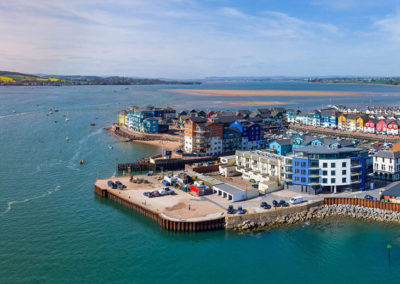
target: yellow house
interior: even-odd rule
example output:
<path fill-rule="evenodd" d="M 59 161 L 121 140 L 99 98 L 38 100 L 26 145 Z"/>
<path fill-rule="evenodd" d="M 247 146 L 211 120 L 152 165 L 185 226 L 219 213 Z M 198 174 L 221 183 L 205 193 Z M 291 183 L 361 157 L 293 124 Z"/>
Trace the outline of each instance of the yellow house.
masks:
<path fill-rule="evenodd" d="M 364 128 L 364 118 L 362 116 L 358 116 L 356 119 L 356 131 L 361 132 L 363 132 Z"/>
<path fill-rule="evenodd" d="M 345 115 L 343 114 L 341 114 L 338 118 L 338 129 L 340 129 L 345 130 L 347 127 L 347 119 Z"/>
<path fill-rule="evenodd" d="M 121 125 L 125 125 L 126 117 L 127 117 L 127 113 L 124 109 L 123 111 L 120 111 L 118 115 L 118 124 Z"/>
<path fill-rule="evenodd" d="M 346 130 L 352 131 L 356 131 L 356 124 L 357 118 L 360 116 L 353 114 L 348 114 L 346 118 L 347 122 L 347 128 Z"/>

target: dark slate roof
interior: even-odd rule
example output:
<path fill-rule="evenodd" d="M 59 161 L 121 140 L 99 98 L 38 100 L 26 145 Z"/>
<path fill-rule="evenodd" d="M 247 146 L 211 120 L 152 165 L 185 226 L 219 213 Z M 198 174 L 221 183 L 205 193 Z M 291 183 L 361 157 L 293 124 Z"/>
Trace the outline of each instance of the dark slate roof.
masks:
<path fill-rule="evenodd" d="M 190 117 L 189 118 L 189 119 L 196 123 L 206 123 L 207 121 L 207 119 L 203 117 L 198 117 L 192 116 Z"/>
<path fill-rule="evenodd" d="M 292 140 L 290 139 L 284 139 L 280 140 L 275 140 L 275 142 L 276 142 L 282 146 L 283 145 L 290 145 L 292 144 Z"/>
<path fill-rule="evenodd" d="M 399 158 L 400 158 L 400 151 L 394 151 L 396 152 L 388 151 L 380 151 L 374 155 L 377 157 L 386 158 L 392 159 Z"/>
<path fill-rule="evenodd" d="M 385 195 L 394 196 L 400 196 L 400 184 L 397 184 L 388 189 L 382 192 L 384 193 L 381 194 Z"/>
<path fill-rule="evenodd" d="M 322 116 L 334 116 L 339 112 L 334 108 L 323 108 L 325 109 L 321 109 L 320 112 Z"/>
<path fill-rule="evenodd" d="M 309 146 L 305 146 L 297 149 L 296 151 L 301 152 L 312 154 L 332 154 L 341 153 L 356 152 L 365 151 L 365 149 L 361 148 L 353 148 L 347 147 L 331 149 L 326 146 L 318 145 L 311 145 Z"/>

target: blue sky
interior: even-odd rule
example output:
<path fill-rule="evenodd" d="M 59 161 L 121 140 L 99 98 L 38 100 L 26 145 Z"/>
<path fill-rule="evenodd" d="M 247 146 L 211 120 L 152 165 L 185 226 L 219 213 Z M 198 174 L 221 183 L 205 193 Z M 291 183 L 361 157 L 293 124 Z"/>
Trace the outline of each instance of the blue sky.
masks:
<path fill-rule="evenodd" d="M 373 1 L 369 0 L 247 0 L 240 1 L 216 0 L 73 0 L 66 1 L 51 0 L 15 0 L 0 2 L 0 70 L 6 70 L 35 73 L 138 76 L 143 77 L 198 78 L 210 76 L 273 76 L 277 75 L 298 76 L 350 75 L 400 76 L 400 0 Z"/>

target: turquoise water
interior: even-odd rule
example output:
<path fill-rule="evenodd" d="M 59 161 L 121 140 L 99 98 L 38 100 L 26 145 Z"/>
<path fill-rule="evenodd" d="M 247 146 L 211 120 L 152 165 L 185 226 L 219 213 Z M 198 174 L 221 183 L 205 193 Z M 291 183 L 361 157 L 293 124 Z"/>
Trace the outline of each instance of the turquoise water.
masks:
<path fill-rule="evenodd" d="M 152 221 L 113 202 L 96 197 L 93 192 L 93 180 L 114 174 L 116 162 L 127 162 L 158 152 L 156 147 L 121 142 L 102 129 L 115 121 L 117 111 L 130 105 L 175 105 L 179 107 L 211 106 L 210 101 L 215 98 L 172 94 L 161 90 L 172 86 L 82 86 L 66 87 L 0 87 L 0 283 L 31 282 L 131 282 L 140 283 L 163 282 L 230 282 L 235 283 L 248 281 L 313 283 L 320 282 L 357 282 L 397 281 L 400 276 L 400 226 L 343 220 L 332 220 L 278 229 L 259 234 L 242 234 L 224 231 L 193 234 L 179 234 L 163 231 Z M 400 89 L 382 86 L 326 85 L 291 82 L 203 84 L 194 88 L 288 89 L 341 90 L 374 92 L 382 95 L 371 95 L 361 98 L 348 97 L 295 99 L 307 108 L 330 103 L 367 104 L 373 102 L 392 105 L 400 103 Z M 386 246 L 392 243 L 392 264 L 388 264 Z M 49 108 L 58 108 L 60 112 L 46 116 Z M 79 159 L 85 160 L 85 165 L 79 166 Z M 218 102 L 231 99 L 218 97 Z M 293 99 L 281 97 L 280 101 Z M 64 114 L 71 120 L 67 123 Z M 114 145 L 112 151 L 107 145 Z M 266 97 L 270 101 L 276 98 Z"/>

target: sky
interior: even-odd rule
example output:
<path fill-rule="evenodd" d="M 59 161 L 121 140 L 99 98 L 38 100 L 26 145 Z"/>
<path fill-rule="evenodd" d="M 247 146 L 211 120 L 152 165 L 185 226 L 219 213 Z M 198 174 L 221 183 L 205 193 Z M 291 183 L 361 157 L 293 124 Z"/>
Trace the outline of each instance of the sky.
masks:
<path fill-rule="evenodd" d="M 236 0 L 61 0 L 15 0 L 0 2 L 0 70 L 34 73 L 69 75 L 129 76 L 159 78 L 178 78 L 183 79 L 219 76 L 375 76 L 400 76 L 400 0 Z"/>

